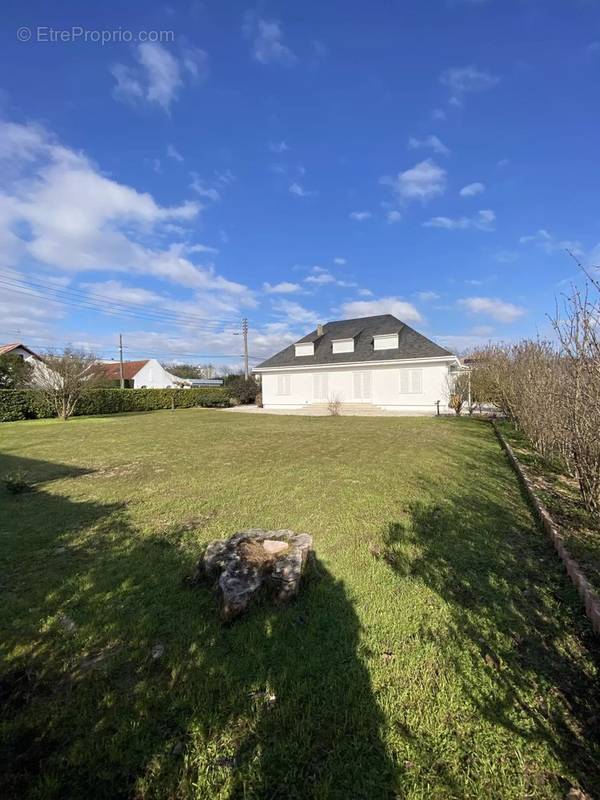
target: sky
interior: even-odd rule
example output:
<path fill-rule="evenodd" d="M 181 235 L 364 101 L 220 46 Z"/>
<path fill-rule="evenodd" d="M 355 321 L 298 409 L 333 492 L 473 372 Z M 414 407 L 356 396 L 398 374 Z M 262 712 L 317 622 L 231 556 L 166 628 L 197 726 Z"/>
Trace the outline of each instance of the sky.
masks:
<path fill-rule="evenodd" d="M 600 0 L 393 0 L 306 2 L 130 2 L 124 5 L 4 1 L 0 45 L 0 342 L 22 341 L 40 352 L 72 345 L 91 349 L 101 358 L 116 358 L 119 333 L 123 335 L 126 357 L 240 366 L 242 318 L 248 318 L 252 364 L 274 353 L 323 322 L 388 312 L 450 349 L 462 352 L 487 342 L 548 335 L 555 301 L 580 274 L 572 255 L 589 268 L 600 262 L 599 159 Z"/>

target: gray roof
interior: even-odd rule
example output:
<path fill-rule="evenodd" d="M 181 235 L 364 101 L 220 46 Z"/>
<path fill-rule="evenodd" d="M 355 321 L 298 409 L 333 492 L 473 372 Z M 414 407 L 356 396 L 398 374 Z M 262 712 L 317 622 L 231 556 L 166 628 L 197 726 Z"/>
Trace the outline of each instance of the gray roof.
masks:
<path fill-rule="evenodd" d="M 376 316 L 330 322 L 323 325 L 323 334 L 319 335 L 316 329 L 298 341 L 301 342 L 314 342 L 314 356 L 296 356 L 294 343 L 257 366 L 255 370 L 268 367 L 305 366 L 316 364 L 329 364 L 391 360 L 401 359 L 447 357 L 453 355 L 450 351 L 438 345 L 393 316 L 388 314 Z M 391 350 L 373 350 L 373 339 L 375 335 L 394 333 L 399 333 L 399 348 Z M 332 353 L 332 340 L 354 338 L 355 342 L 353 353 Z"/>

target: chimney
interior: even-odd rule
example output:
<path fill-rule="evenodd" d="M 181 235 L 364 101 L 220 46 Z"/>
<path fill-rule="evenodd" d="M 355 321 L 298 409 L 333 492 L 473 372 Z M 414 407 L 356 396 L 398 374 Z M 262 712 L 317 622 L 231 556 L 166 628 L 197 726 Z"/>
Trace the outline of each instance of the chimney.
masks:
<path fill-rule="evenodd" d="M 324 330 L 323 331 L 323 326 L 320 322 L 317 326 L 317 335 L 320 336 L 318 337 L 323 336 Z"/>

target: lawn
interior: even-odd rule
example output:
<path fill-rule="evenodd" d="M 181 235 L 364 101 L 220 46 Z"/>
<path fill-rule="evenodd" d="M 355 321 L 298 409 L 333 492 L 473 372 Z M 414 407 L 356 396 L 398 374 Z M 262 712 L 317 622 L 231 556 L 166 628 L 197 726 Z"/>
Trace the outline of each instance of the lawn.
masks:
<path fill-rule="evenodd" d="M 600 648 L 548 540 L 537 528 L 490 426 L 478 421 L 448 419 L 255 416 L 191 409 L 99 418 L 11 423 L 0 426 L 0 475 L 23 469 L 36 490 L 13 497 L 0 486 L 1 644 L 0 796 L 49 800 L 75 798 L 420 798 L 563 798 L 572 785 L 600 795 L 600 757 L 598 671 Z M 264 601 L 231 626 L 220 625 L 211 588 L 186 583 L 205 543 L 247 527 L 286 528 L 313 533 L 317 557 L 297 602 L 279 609 Z"/>

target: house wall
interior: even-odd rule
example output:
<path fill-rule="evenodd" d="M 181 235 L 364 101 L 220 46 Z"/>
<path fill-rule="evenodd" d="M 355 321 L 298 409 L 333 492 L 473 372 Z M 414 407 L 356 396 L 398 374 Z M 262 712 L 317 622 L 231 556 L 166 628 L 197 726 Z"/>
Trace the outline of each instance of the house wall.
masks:
<path fill-rule="evenodd" d="M 139 371 L 134 377 L 134 388 L 171 388 L 176 387 L 178 378 L 165 370 L 159 362 L 155 359 L 150 359 Z"/>
<path fill-rule="evenodd" d="M 20 357 L 27 363 L 32 366 L 33 370 L 30 376 L 31 382 L 34 387 L 39 386 L 47 376 L 49 371 L 45 364 L 25 349 L 21 347 L 17 347 L 10 351 L 8 355 L 15 355 Z"/>
<path fill-rule="evenodd" d="M 440 400 L 440 411 L 447 410 L 447 393 L 446 380 L 449 368 L 449 362 L 408 362 L 404 364 L 357 366 L 317 369 L 294 370 L 262 373 L 262 395 L 264 408 L 299 408 L 312 403 L 323 403 L 334 397 L 344 403 L 368 403 L 388 409 L 435 413 L 435 402 Z M 404 387 L 420 383 L 421 392 L 401 392 L 401 370 L 422 370 L 420 381 L 403 380 Z M 284 395 L 278 394 L 278 386 L 287 388 L 288 379 L 281 379 L 281 375 L 289 375 L 289 394 Z M 356 378 L 355 373 L 369 373 L 366 378 Z M 315 389 L 319 395 L 328 392 L 325 397 L 315 397 Z M 316 373 L 328 376 L 314 379 Z"/>

